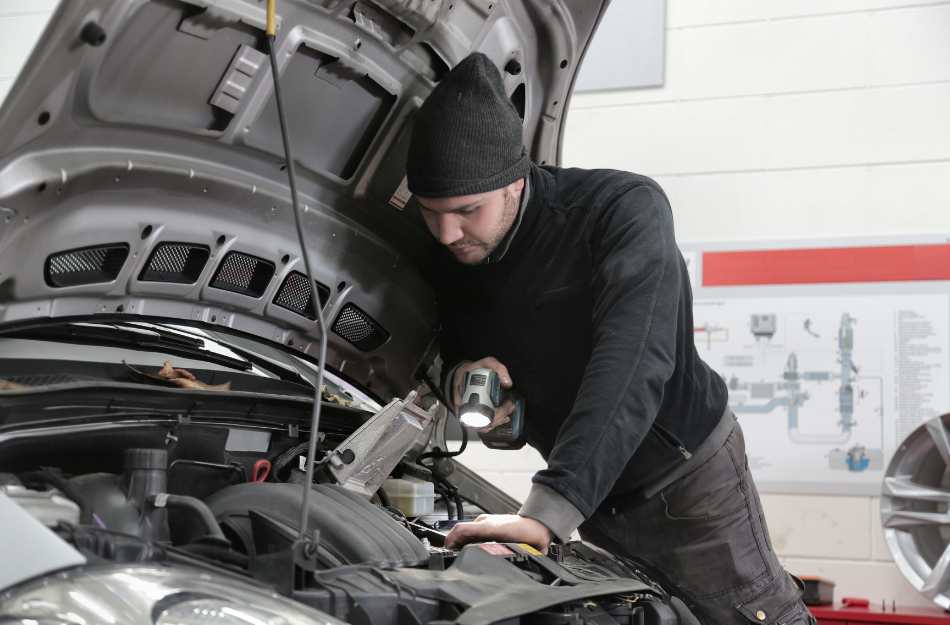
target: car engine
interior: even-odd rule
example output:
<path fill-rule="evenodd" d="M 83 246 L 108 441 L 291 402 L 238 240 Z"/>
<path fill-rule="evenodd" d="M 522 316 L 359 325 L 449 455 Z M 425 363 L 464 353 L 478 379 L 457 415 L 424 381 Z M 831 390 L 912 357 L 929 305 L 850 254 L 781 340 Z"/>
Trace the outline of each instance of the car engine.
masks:
<path fill-rule="evenodd" d="M 426 412 L 399 401 L 347 427 L 331 413 L 321 434 L 324 449 L 307 503 L 308 537 L 300 539 L 306 449 L 300 431 L 269 428 L 267 444 L 257 447 L 234 439 L 255 431 L 200 419 L 151 422 L 147 419 L 75 429 L 66 436 L 57 429 L 4 439 L 0 444 L 0 490 L 82 554 L 90 567 L 125 565 L 198 569 L 272 588 L 285 597 L 356 625 L 416 625 L 447 622 L 481 625 L 504 622 L 543 625 L 594 623 L 601 625 L 653 625 L 696 622 L 688 610 L 629 562 L 584 542 L 554 545 L 547 556 L 525 544 L 483 543 L 455 551 L 442 547 L 446 527 L 477 512 L 488 512 L 441 478 L 447 458 L 426 464 L 416 437 L 400 433 L 427 429 Z M 442 505 L 428 515 L 410 516 L 391 503 L 380 483 L 385 479 L 406 478 L 437 483 Z"/>

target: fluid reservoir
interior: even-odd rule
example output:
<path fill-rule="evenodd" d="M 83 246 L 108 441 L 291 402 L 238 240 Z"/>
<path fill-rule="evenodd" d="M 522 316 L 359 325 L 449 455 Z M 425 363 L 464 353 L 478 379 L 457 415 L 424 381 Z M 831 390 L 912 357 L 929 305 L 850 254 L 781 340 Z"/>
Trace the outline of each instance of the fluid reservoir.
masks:
<path fill-rule="evenodd" d="M 397 508 L 408 517 L 420 516 L 434 511 L 434 500 L 435 496 L 433 483 L 411 478 L 389 478 L 383 484 L 383 488 L 392 505 Z"/>

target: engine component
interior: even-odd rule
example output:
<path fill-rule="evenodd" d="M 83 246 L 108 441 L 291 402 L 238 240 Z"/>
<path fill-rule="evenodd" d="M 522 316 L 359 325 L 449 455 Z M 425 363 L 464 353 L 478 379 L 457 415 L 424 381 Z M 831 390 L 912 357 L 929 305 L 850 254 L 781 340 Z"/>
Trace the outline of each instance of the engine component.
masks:
<path fill-rule="evenodd" d="M 236 463 L 228 464 L 179 458 L 170 463 L 168 470 L 168 491 L 180 494 L 187 494 L 196 498 L 203 499 L 223 488 L 247 481 L 244 468 Z"/>
<path fill-rule="evenodd" d="M 54 526 L 61 522 L 67 522 L 75 525 L 79 523 L 80 511 L 79 505 L 66 497 L 57 490 L 37 491 L 13 484 L 0 486 L 0 492 L 4 493 L 12 500 L 32 516 L 48 527 Z"/>
<path fill-rule="evenodd" d="M 347 489 L 372 497 L 411 448 L 421 440 L 430 437 L 433 423 L 433 414 L 422 410 L 414 404 L 416 394 L 413 390 L 404 400 L 395 399 L 388 404 L 366 422 L 332 452 L 327 459 L 329 471 L 337 482 Z"/>
<path fill-rule="evenodd" d="M 139 536 L 148 540 L 163 542 L 168 540 L 169 532 L 166 509 L 157 508 L 148 503 L 149 498 L 167 491 L 167 452 L 163 449 L 144 449 L 134 448 L 125 450 L 123 475 L 119 476 L 107 473 L 88 474 L 72 478 L 69 482 L 92 512 L 99 523 L 111 530 Z"/>
<path fill-rule="evenodd" d="M 664 594 L 642 580 L 630 569 L 615 561 L 623 576 L 618 578 L 608 571 L 600 572 L 596 562 L 566 546 L 564 556 L 566 562 L 585 574 L 584 579 L 552 559 L 515 544 L 490 543 L 466 546 L 445 570 L 390 570 L 384 574 L 364 567 L 350 567 L 314 573 L 311 589 L 295 593 L 299 600 L 350 622 L 380 625 L 399 625 L 440 620 L 467 625 L 488 625 L 524 617 L 524 622 L 540 625 L 586 624 L 615 625 L 634 623 L 669 625 L 679 622 Z M 607 599 L 612 605 L 609 614 L 593 600 L 619 594 L 617 599 Z M 401 614 L 391 607 L 397 600 L 409 615 Z"/>
<path fill-rule="evenodd" d="M 317 559 L 321 567 L 341 566 L 348 564 L 371 564 L 383 566 L 417 566 L 428 562 L 428 552 L 419 540 L 382 510 L 359 495 L 337 485 L 314 485 L 308 503 L 310 524 L 321 533 Z M 250 512 L 256 512 L 296 530 L 304 487 L 294 484 L 262 483 L 248 483 L 227 488 L 209 498 L 207 503 L 236 547 L 253 558 L 256 551 Z"/>
<path fill-rule="evenodd" d="M 947 477 L 950 466 L 950 413 L 933 419 L 915 429 L 899 446 L 886 471 L 882 488 L 881 517 L 886 543 L 898 567 L 913 587 L 945 609 L 950 608 L 950 540 L 944 530 L 950 519 L 947 509 L 950 493 Z"/>
<path fill-rule="evenodd" d="M 227 545 L 228 541 L 221 531 L 212 512 L 204 502 L 196 498 L 182 495 L 175 495 L 167 493 L 160 493 L 148 498 L 148 504 L 157 508 L 165 508 L 182 510 L 191 512 L 193 517 L 195 517 L 200 528 L 196 533 L 195 541 L 218 543 Z"/>
<path fill-rule="evenodd" d="M 392 504 L 408 517 L 415 517 L 433 512 L 435 493 L 434 484 L 430 481 L 407 478 L 396 479 L 392 478 L 385 481 L 383 485 L 383 489 Z"/>

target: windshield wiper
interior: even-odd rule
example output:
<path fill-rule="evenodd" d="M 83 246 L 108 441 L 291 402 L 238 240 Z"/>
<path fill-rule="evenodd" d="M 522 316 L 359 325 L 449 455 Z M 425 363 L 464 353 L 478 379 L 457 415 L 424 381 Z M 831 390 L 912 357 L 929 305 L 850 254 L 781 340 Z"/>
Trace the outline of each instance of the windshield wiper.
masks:
<path fill-rule="evenodd" d="M 156 352 L 185 357 L 212 363 L 243 371 L 252 369 L 252 363 L 247 360 L 226 355 L 207 348 L 203 339 L 158 329 L 107 323 L 97 323 L 75 322 L 69 323 L 21 328 L 0 333 L 1 337 L 127 348 Z"/>

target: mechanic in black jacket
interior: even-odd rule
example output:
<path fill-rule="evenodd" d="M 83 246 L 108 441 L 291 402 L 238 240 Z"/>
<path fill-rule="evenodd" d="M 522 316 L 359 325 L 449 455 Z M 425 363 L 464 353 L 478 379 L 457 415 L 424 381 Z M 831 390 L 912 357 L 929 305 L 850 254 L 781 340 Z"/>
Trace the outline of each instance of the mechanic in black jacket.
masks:
<path fill-rule="evenodd" d="M 488 365 L 526 398 L 526 439 L 547 460 L 547 468 L 535 474 L 531 491 L 518 515 L 487 515 L 455 527 L 446 539 L 450 547 L 481 540 L 524 542 L 546 551 L 553 538 L 565 542 L 578 527 L 582 537 L 612 552 L 632 558 L 678 593 L 705 623 L 810 623 L 797 583 L 782 569 L 770 544 L 756 489 L 748 471 L 741 429 L 727 406 L 727 390 L 721 378 L 698 357 L 694 346 L 691 291 L 686 266 L 676 245 L 670 204 L 660 187 L 648 178 L 625 172 L 539 167 L 531 163 L 522 144 L 522 122 L 505 93 L 499 71 L 485 55 L 475 53 L 460 62 L 433 91 L 416 117 L 407 164 L 408 184 L 440 249 L 434 271 L 443 328 L 441 344 L 448 393 L 458 405 L 464 371 Z M 491 428 L 507 420 L 511 404 L 499 408 Z"/>

